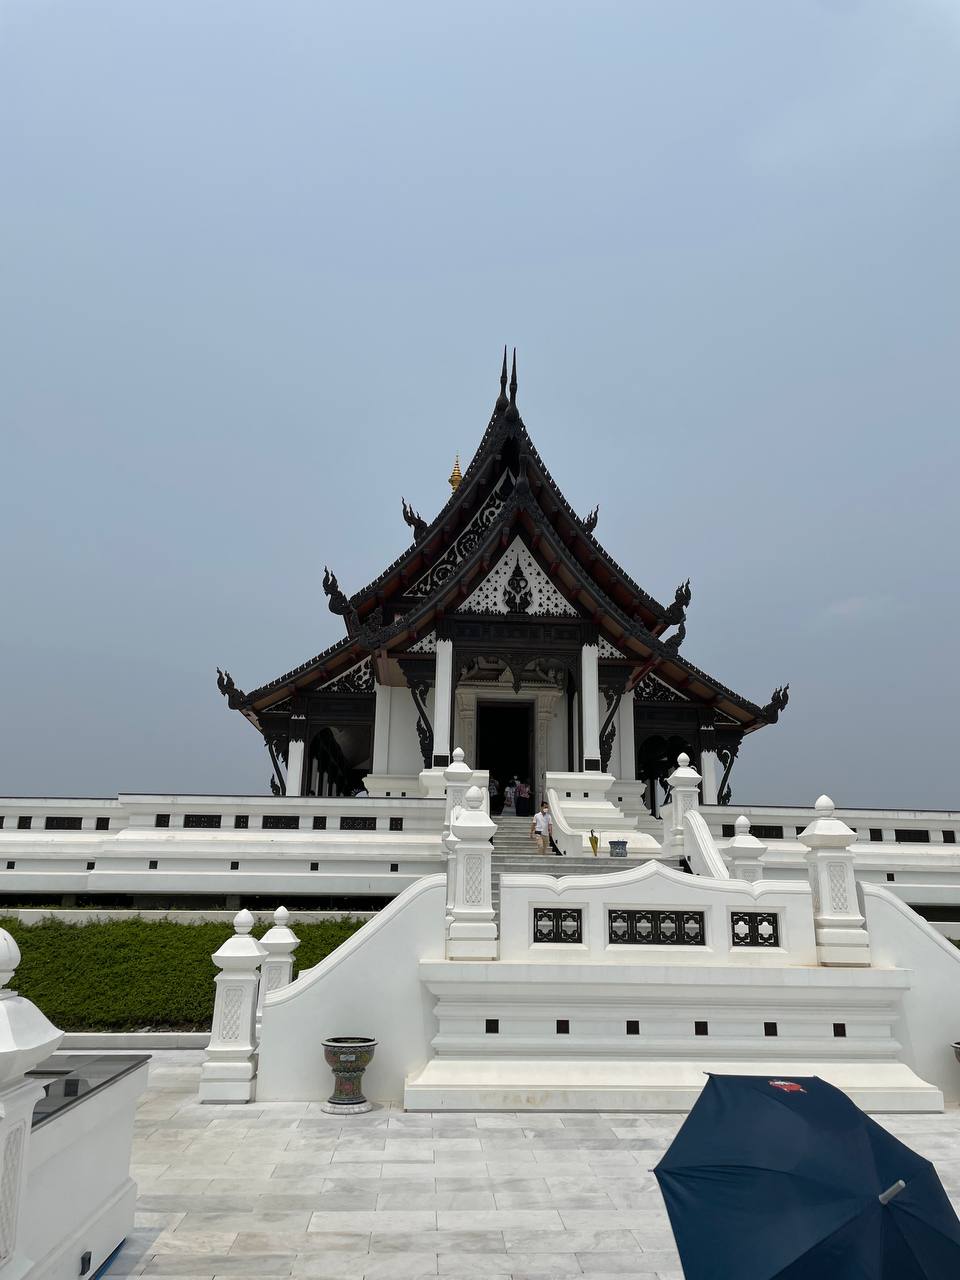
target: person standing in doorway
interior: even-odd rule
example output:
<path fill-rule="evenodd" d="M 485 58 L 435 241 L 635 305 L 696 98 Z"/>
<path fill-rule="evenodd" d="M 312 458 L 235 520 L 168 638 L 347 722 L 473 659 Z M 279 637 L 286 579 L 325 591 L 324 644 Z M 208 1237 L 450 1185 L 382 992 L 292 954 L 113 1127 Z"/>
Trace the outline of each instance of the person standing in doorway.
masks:
<path fill-rule="evenodd" d="M 533 811 L 532 808 L 531 788 L 528 781 L 518 779 L 516 786 L 515 803 L 517 816 L 531 816 Z"/>
<path fill-rule="evenodd" d="M 539 812 L 534 816 L 531 826 L 530 835 L 536 842 L 539 854 L 547 854 L 552 841 L 552 820 L 547 802 L 542 801 Z"/>
<path fill-rule="evenodd" d="M 504 790 L 504 800 L 503 811 L 515 810 L 516 780 L 511 777 Z"/>

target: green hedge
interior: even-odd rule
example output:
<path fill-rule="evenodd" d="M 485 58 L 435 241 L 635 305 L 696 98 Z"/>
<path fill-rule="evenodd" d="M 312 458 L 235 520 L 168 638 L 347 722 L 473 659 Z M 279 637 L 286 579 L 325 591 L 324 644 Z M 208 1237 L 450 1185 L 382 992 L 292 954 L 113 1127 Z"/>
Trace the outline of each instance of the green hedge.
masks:
<path fill-rule="evenodd" d="M 51 920 L 32 926 L 21 925 L 17 919 L 0 918 L 0 925 L 15 937 L 23 957 L 11 985 L 23 996 L 32 1000 L 55 1025 L 65 1031 L 99 1030 L 116 1031 L 148 1029 L 209 1030 L 213 1011 L 215 967 L 209 957 L 233 933 L 230 924 L 210 923 L 191 925 L 162 921 L 131 920 L 69 924 Z M 297 925 L 295 931 L 301 940 L 296 956 L 298 970 L 312 967 L 361 927 L 362 921 L 348 919 Z M 267 929 L 266 925 L 253 930 L 258 937 Z"/>

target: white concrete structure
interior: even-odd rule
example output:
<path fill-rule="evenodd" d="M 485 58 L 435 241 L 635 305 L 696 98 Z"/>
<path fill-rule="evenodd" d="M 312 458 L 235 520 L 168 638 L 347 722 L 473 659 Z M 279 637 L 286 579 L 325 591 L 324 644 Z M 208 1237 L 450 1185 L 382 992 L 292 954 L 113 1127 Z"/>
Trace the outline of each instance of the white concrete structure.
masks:
<path fill-rule="evenodd" d="M 146 1084 L 146 1059 L 134 1058 L 103 1071 L 104 1059 L 93 1055 L 92 1064 L 101 1070 L 84 1071 L 85 1059 L 66 1056 L 50 1059 L 63 1036 L 32 1003 L 7 988 L 21 956 L 11 935 L 0 929 L 0 1280 L 62 1280 L 97 1271 L 132 1230 L 136 1187 L 129 1175 L 135 1106 Z M 61 1086 L 64 1098 L 45 1099 L 48 1088 Z M 45 1103 L 42 1113 L 34 1114 L 41 1100 Z"/>
<path fill-rule="evenodd" d="M 960 954 L 886 890 L 872 885 L 862 913 L 845 829 L 824 797 L 809 828 L 811 879 L 733 879 L 695 803 L 695 775 L 681 762 L 665 831 L 669 847 L 618 872 L 561 876 L 504 872 L 499 879 L 499 951 L 451 952 L 448 921 L 467 895 L 464 860 L 456 843 L 446 875 L 423 877 L 322 963 L 264 1001 L 257 1099 L 314 1098 L 323 1090 L 314 1068 L 324 1036 L 353 1034 L 376 1036 L 379 1050 L 363 1086 L 369 1097 L 415 1109 L 684 1109 L 695 1099 L 706 1070 L 821 1075 L 848 1091 L 860 1104 L 874 1110 L 930 1110 L 960 1099 L 960 1074 L 933 1010 L 952 996 L 960 977 Z M 478 795 L 471 791 L 467 808 L 452 814 L 452 836 L 470 846 L 478 877 L 491 874 L 461 816 L 483 816 Z M 742 826 L 731 858 L 750 868 L 764 856 Z M 871 953 L 872 918 L 879 921 L 883 961 Z M 681 859 L 699 874 L 685 874 L 667 863 Z M 484 885 L 470 896 L 485 904 Z"/>

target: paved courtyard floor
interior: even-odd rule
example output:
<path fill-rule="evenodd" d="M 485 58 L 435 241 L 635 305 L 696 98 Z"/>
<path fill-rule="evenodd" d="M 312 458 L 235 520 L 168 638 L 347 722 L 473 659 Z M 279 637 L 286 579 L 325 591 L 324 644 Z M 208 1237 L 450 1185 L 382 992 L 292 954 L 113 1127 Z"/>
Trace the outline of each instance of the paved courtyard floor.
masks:
<path fill-rule="evenodd" d="M 586 1275 L 594 1280 L 683 1279 L 653 1168 L 683 1120 L 682 1115 L 609 1113 L 472 1113 L 410 1114 L 387 1108 L 359 1116 L 329 1117 L 311 1103 L 216 1107 L 197 1103 L 200 1053 L 163 1052 L 151 1062 L 151 1084 L 139 1107 L 133 1171 L 140 1190 L 136 1229 L 112 1264 L 108 1276 L 249 1277 L 304 1276 L 327 1280 L 409 1280 L 414 1277 L 548 1278 Z M 896 1135 L 934 1162 L 956 1206 L 960 1207 L 960 1109 L 943 1115 L 878 1117 Z"/>

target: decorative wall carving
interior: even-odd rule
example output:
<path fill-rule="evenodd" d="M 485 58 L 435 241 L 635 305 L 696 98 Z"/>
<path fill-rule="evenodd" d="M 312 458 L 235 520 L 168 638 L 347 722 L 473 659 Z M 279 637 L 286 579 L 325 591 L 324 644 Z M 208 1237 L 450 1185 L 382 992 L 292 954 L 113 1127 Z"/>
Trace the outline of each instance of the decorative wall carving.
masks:
<path fill-rule="evenodd" d="M 529 589 L 529 583 L 520 565 L 519 557 L 516 558 L 514 567 L 503 590 L 502 597 L 508 613 L 526 613 L 532 601 L 532 596 Z"/>
<path fill-rule="evenodd" d="M 240 1023 L 243 1005 L 243 992 L 241 987 L 230 987 L 225 991 L 220 1024 L 220 1040 L 239 1040 L 241 1027 Z"/>
<path fill-rule="evenodd" d="M 498 563 L 483 581 L 459 607 L 458 613 L 501 614 L 524 612 L 530 615 L 579 616 L 574 608 L 549 579 L 520 538 L 516 537 Z M 517 568 L 527 584 L 520 595 L 515 594 L 510 582 L 518 583 Z M 526 599 L 526 608 L 511 608 L 509 601 L 516 604 Z"/>
<path fill-rule="evenodd" d="M 432 654 L 436 652 L 436 632 L 431 632 L 421 637 L 414 645 L 410 646 L 408 652 L 412 653 L 427 654 Z"/>
<path fill-rule="evenodd" d="M 841 863 L 830 863 L 828 870 L 828 875 L 832 911 L 846 913 L 849 909 L 849 905 L 847 891 L 845 866 Z"/>
<path fill-rule="evenodd" d="M 640 701 L 667 703 L 677 703 L 688 702 L 689 698 L 675 690 L 651 672 L 646 675 L 635 688 L 635 698 Z"/>
<path fill-rule="evenodd" d="M 598 648 L 599 658 L 604 659 L 622 659 L 625 655 L 605 638 L 601 636 L 598 642 Z"/>
<path fill-rule="evenodd" d="M 466 903 L 473 905 L 482 903 L 483 897 L 483 866 L 484 860 L 482 855 L 469 855 L 465 860 L 464 881 L 464 899 Z"/>
<path fill-rule="evenodd" d="M 425 597 L 429 596 L 451 577 L 459 565 L 476 551 L 483 541 L 487 532 L 496 521 L 515 484 L 514 478 L 509 471 L 505 471 L 501 479 L 484 504 L 442 557 L 427 573 L 408 589 L 407 595 Z"/>
<path fill-rule="evenodd" d="M 336 694 L 351 693 L 371 693 L 375 691 L 375 682 L 371 657 L 367 656 L 345 672 L 321 687 L 323 691 Z"/>
<path fill-rule="evenodd" d="M 21 1168 L 26 1128 L 26 1122 L 21 1120 L 8 1134 L 4 1143 L 2 1179 L 0 1179 L 0 1263 L 6 1262 L 12 1253 L 15 1245 L 21 1182 Z"/>

